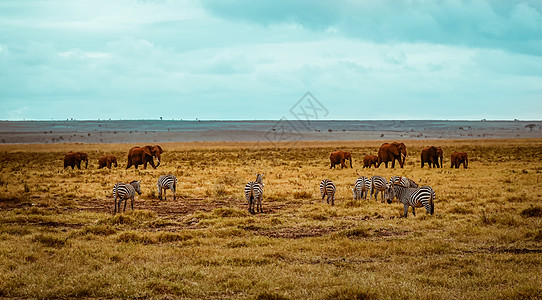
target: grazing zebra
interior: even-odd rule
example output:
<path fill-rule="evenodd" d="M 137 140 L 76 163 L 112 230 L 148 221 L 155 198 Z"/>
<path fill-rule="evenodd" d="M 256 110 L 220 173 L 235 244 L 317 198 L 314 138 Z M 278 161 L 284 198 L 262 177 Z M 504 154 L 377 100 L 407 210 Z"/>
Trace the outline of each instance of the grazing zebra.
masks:
<path fill-rule="evenodd" d="M 370 189 L 371 184 L 369 179 L 368 178 L 364 176 L 360 176 L 356 181 L 354 186 L 353 193 L 353 198 L 354 200 L 359 199 L 366 199 L 367 194 Z"/>
<path fill-rule="evenodd" d="M 331 198 L 331 205 L 334 205 L 335 196 L 336 188 L 335 184 L 330 180 L 329 179 L 325 179 L 321 181 L 320 185 L 320 189 L 322 197 L 322 201 L 327 195 L 327 203 L 329 204 Z"/>
<path fill-rule="evenodd" d="M 417 188 L 407 188 L 400 185 L 389 185 L 388 190 L 388 198 L 387 202 L 391 203 L 393 198 L 397 198 L 398 202 L 403 203 L 404 207 L 404 217 L 406 218 L 408 214 L 408 207 L 411 206 L 413 215 L 415 216 L 415 208 L 424 206 L 428 213 L 432 215 L 434 214 L 434 205 L 435 193 L 432 188 L 428 186 L 424 186 Z"/>
<path fill-rule="evenodd" d="M 158 191 L 158 196 L 161 201 L 162 199 L 162 192 L 163 190 L 164 200 L 168 200 L 166 198 L 166 190 L 169 189 L 171 190 L 173 194 L 174 200 L 176 199 L 176 190 L 177 178 L 173 175 L 163 175 L 161 176 L 160 176 L 157 183 Z"/>
<path fill-rule="evenodd" d="M 376 201 L 379 192 L 382 192 L 382 201 L 380 202 L 384 202 L 385 193 L 387 186 L 386 178 L 376 175 L 372 177 L 371 176 L 370 191 L 370 200 L 372 199 L 373 193 Z"/>
<path fill-rule="evenodd" d="M 115 184 L 113 189 L 114 203 L 115 207 L 114 208 L 114 213 L 119 212 L 120 214 L 120 207 L 123 200 L 124 200 L 124 207 L 123 212 L 125 211 L 128 198 L 131 198 L 131 206 L 133 211 L 133 205 L 136 192 L 141 195 L 140 181 L 134 181 L 136 180 L 130 182 L 130 184 L 120 183 Z"/>
<path fill-rule="evenodd" d="M 262 182 L 264 173 L 261 174 L 257 174 L 255 181 L 248 182 L 245 186 L 245 195 L 249 205 L 248 209 L 249 213 L 254 213 L 254 207 L 256 204 L 256 211 L 263 213 L 261 201 L 262 200 L 264 183 Z"/>
<path fill-rule="evenodd" d="M 419 187 L 417 186 L 419 185 L 412 180 L 406 177 L 400 176 L 394 176 L 390 178 L 389 182 L 390 186 L 392 184 L 397 185 L 401 185 L 405 187 L 415 188 Z"/>

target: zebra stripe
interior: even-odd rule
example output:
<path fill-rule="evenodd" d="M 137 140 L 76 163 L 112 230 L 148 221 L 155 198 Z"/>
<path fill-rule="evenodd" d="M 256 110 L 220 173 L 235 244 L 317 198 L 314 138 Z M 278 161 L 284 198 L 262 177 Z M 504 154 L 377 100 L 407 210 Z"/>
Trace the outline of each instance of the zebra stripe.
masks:
<path fill-rule="evenodd" d="M 113 189 L 114 203 L 115 207 L 114 208 L 114 213 L 120 212 L 120 207 L 123 200 L 124 200 L 124 207 L 123 212 L 125 211 L 128 199 L 131 198 L 131 206 L 133 211 L 133 205 L 136 192 L 141 195 L 140 181 L 133 181 L 129 184 L 121 183 L 116 183 Z"/>
<path fill-rule="evenodd" d="M 330 201 L 331 198 L 331 205 L 334 205 L 336 188 L 335 184 L 330 180 L 329 179 L 325 179 L 321 181 L 320 185 L 320 189 L 322 197 L 323 202 L 325 200 L 323 199 L 327 196 L 326 200 L 329 205 Z"/>
<path fill-rule="evenodd" d="M 400 176 L 394 176 L 390 178 L 389 182 L 390 186 L 392 184 L 397 185 L 401 185 L 405 187 L 415 188 L 419 187 L 417 186 L 419 185 L 412 180 L 406 177 Z"/>
<path fill-rule="evenodd" d="M 157 183 L 158 191 L 158 196 L 161 201 L 162 199 L 162 192 L 163 190 L 164 200 L 168 200 L 166 198 L 166 190 L 169 189 L 171 190 L 173 194 L 174 200 L 176 200 L 176 190 L 177 178 L 173 175 L 163 175 L 161 176 L 160 176 Z"/>
<path fill-rule="evenodd" d="M 366 199 L 367 194 L 370 189 L 371 185 L 370 179 L 364 176 L 360 176 L 356 181 L 354 186 L 353 193 L 353 198 L 354 200 L 359 199 Z"/>
<path fill-rule="evenodd" d="M 432 215 L 434 214 L 434 205 L 435 193 L 433 189 L 428 186 L 424 186 L 417 188 L 407 188 L 400 185 L 390 185 L 389 188 L 388 199 L 388 203 L 391 203 L 392 199 L 395 198 L 404 205 L 404 217 L 406 218 L 408 214 L 408 207 L 411 206 L 413 215 L 415 216 L 415 208 L 424 206 L 428 213 Z"/>
<path fill-rule="evenodd" d="M 381 177 L 381 176 L 376 175 L 372 177 L 371 176 L 370 191 L 370 201 L 372 198 L 373 193 L 376 201 L 379 192 L 381 192 L 382 198 L 381 202 L 384 202 L 385 193 L 387 186 L 387 182 L 385 177 Z"/>
<path fill-rule="evenodd" d="M 248 210 L 250 213 L 254 213 L 254 206 L 256 206 L 256 211 L 262 213 L 263 211 L 261 202 L 263 194 L 263 188 L 265 184 L 263 182 L 263 174 L 257 174 L 256 180 L 249 182 L 245 185 L 245 195 L 249 205 Z"/>

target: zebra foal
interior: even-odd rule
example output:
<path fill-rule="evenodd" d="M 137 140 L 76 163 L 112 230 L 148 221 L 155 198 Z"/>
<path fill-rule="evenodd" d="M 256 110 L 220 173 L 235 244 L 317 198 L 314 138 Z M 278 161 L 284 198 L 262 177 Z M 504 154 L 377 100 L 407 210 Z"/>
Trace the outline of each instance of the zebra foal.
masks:
<path fill-rule="evenodd" d="M 166 190 L 169 189 L 172 191 L 173 195 L 173 199 L 176 200 L 176 190 L 177 178 L 173 175 L 163 175 L 161 176 L 160 176 L 157 183 L 158 191 L 158 196 L 161 201 L 162 199 L 162 190 L 163 192 L 164 200 L 168 200 L 166 198 Z"/>
<path fill-rule="evenodd" d="M 387 198 L 387 202 L 391 204 L 393 198 L 397 198 L 397 201 L 403 203 L 404 207 L 404 217 L 406 218 L 408 214 L 408 207 L 411 206 L 413 215 L 415 216 L 415 208 L 423 206 L 429 214 L 434 215 L 434 205 L 435 193 L 433 189 L 428 186 L 424 186 L 417 188 L 409 188 L 399 185 L 389 185 L 388 188 Z"/>
<path fill-rule="evenodd" d="M 320 185 L 320 189 L 322 197 L 323 202 L 327 195 L 327 198 L 326 200 L 329 205 L 331 199 L 331 205 L 334 205 L 336 188 L 335 184 L 329 179 L 325 179 L 321 181 Z"/>
<path fill-rule="evenodd" d="M 133 180 L 128 184 L 123 183 L 119 183 L 115 184 L 113 188 L 114 204 L 115 205 L 114 210 L 115 214 L 118 210 L 119 214 L 122 201 L 124 200 L 124 207 L 123 212 L 126 210 L 127 200 L 131 198 L 131 207 L 133 211 L 134 198 L 136 193 L 141 195 L 141 191 L 140 182 L 142 181 L 137 181 Z"/>
<path fill-rule="evenodd" d="M 244 192 L 249 205 L 248 209 L 249 213 L 255 213 L 255 205 L 257 211 L 261 213 L 263 212 L 261 201 L 262 200 L 264 183 L 263 182 L 263 173 L 261 174 L 257 174 L 255 181 L 248 182 L 245 186 Z"/>

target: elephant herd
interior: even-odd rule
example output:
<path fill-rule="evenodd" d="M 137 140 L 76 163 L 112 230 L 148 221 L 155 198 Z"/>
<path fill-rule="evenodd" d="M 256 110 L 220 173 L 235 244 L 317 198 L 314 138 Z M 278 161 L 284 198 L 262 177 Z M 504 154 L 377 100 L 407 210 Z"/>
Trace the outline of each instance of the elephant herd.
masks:
<path fill-rule="evenodd" d="M 146 169 L 148 163 L 155 169 L 160 165 L 161 153 L 163 153 L 163 149 L 158 145 L 153 146 L 134 147 L 129 150 L 127 160 L 127 169 L 133 166 L 137 169 L 139 165 L 143 165 L 144 169 Z M 81 163 L 85 161 L 85 168 L 88 168 L 89 157 L 87 153 L 81 152 L 70 152 L 64 156 L 64 168 L 71 167 L 73 170 L 76 165 L 78 169 L 81 169 Z M 116 156 L 111 155 L 103 155 L 98 158 L 98 168 L 100 169 L 106 167 L 110 169 L 112 166 L 117 167 L 118 165 Z M 157 158 L 157 164 L 154 163 L 154 158 Z"/>
<path fill-rule="evenodd" d="M 388 163 L 391 162 L 391 167 L 394 168 L 396 160 L 402 169 L 404 167 L 407 154 L 406 146 L 404 143 L 394 142 L 392 143 L 386 143 L 382 144 L 378 151 L 377 155 L 366 155 L 363 159 L 363 168 L 369 168 L 373 165 L 377 169 L 383 162 L 388 169 Z M 443 167 L 443 150 L 441 147 L 429 146 L 421 150 L 421 168 L 423 168 L 426 163 L 431 168 L 439 168 Z M 330 160 L 331 164 L 330 169 L 340 164 L 342 169 L 348 166 L 344 163 L 348 160 L 351 168 L 352 168 L 352 157 L 350 152 L 344 151 L 335 151 L 330 154 Z M 465 169 L 468 167 L 468 155 L 464 152 L 453 152 L 451 155 L 451 168 L 458 168 L 462 164 Z"/>

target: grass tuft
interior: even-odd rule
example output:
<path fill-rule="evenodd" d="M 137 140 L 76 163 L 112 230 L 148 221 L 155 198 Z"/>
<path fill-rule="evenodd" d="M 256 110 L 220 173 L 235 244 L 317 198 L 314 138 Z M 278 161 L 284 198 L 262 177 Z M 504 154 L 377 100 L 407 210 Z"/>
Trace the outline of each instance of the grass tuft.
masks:
<path fill-rule="evenodd" d="M 38 242 L 48 247 L 59 248 L 63 247 L 66 243 L 66 239 L 64 238 L 59 237 L 51 235 L 41 234 L 37 234 L 39 235 L 34 236 L 32 240 L 35 242 Z"/>
<path fill-rule="evenodd" d="M 363 237 L 367 237 L 371 236 L 371 232 L 370 232 L 369 228 L 361 227 L 355 227 L 357 228 L 348 229 L 340 232 L 341 235 L 351 238 L 354 238 L 359 237 L 357 238 Z"/>
<path fill-rule="evenodd" d="M 293 194 L 294 199 L 311 199 L 313 194 L 307 191 L 295 191 Z"/>

